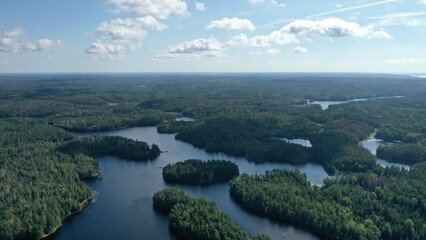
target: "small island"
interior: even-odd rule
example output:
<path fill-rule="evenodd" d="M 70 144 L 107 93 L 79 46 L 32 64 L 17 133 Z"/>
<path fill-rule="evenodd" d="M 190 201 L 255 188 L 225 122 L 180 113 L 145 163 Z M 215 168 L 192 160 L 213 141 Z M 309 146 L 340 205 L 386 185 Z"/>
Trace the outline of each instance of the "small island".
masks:
<path fill-rule="evenodd" d="M 254 237 L 243 231 L 238 225 L 233 222 L 229 216 L 219 210 L 215 203 L 209 201 L 204 199 L 197 199 L 189 197 L 181 190 L 172 188 L 168 188 L 154 194 L 153 198 L 154 206 L 157 209 L 169 213 L 170 221 L 170 229 L 182 239 L 195 240 L 215 240 L 224 239 L 247 240 L 268 240 L 270 238 L 262 234 Z"/>
<path fill-rule="evenodd" d="M 127 160 L 142 161 L 151 160 L 157 158 L 161 152 L 158 146 L 153 143 L 150 147 L 147 143 L 118 136 L 103 136 L 95 135 L 68 142 L 57 149 L 61 152 L 72 155 L 82 154 L 91 156 L 92 157 L 113 156 Z"/>
<path fill-rule="evenodd" d="M 163 168 L 163 177 L 165 181 L 172 182 L 186 183 L 199 184 L 207 184 L 224 181 L 227 181 L 239 175 L 239 170 L 237 165 L 229 161 L 219 160 L 213 160 L 205 161 L 194 159 L 190 159 L 183 162 L 179 162 L 174 164 L 169 164 Z"/>

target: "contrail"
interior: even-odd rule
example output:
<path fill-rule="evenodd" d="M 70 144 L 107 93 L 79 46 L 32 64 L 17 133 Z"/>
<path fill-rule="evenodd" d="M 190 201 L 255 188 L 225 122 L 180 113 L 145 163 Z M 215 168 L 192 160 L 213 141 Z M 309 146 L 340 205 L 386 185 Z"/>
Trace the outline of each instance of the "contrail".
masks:
<path fill-rule="evenodd" d="M 320 13 L 308 16 L 305 18 L 310 18 L 320 16 L 327 15 L 335 13 L 343 12 L 358 9 L 365 8 L 379 5 L 391 3 L 399 1 L 400 0 L 386 0 L 382 1 L 366 4 L 355 6 L 339 9 L 337 10 Z"/>
<path fill-rule="evenodd" d="M 366 8 L 380 5 L 387 4 L 400 1 L 401 0 L 383 0 L 385 1 L 380 1 L 372 3 L 360 5 L 344 8 L 339 9 L 332 11 L 324 12 L 311 15 L 304 17 L 305 18 L 310 18 L 327 15 L 335 13 L 350 11 L 352 10 Z M 257 28 L 261 28 L 290 22 L 295 19 L 282 19 L 284 20 L 279 20 L 275 22 L 270 23 L 257 26 Z"/>

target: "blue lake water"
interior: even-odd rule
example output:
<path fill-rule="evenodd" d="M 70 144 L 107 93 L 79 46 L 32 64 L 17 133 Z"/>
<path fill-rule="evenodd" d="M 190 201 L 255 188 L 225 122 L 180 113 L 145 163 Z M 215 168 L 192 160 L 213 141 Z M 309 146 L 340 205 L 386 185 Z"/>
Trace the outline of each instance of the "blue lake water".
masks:
<path fill-rule="evenodd" d="M 236 204 L 229 195 L 229 187 L 228 183 L 222 183 L 205 186 L 181 185 L 174 185 L 165 183 L 162 177 L 162 169 L 165 165 L 193 158 L 205 160 L 212 159 L 222 159 L 232 161 L 238 165 L 241 173 L 253 174 L 262 173 L 269 170 L 281 168 L 297 169 L 307 174 L 308 178 L 312 183 L 321 185 L 324 179 L 328 176 L 321 165 L 310 163 L 299 165 L 283 163 L 269 163 L 257 164 L 250 162 L 243 158 L 236 158 L 220 153 L 214 154 L 208 153 L 189 144 L 176 141 L 173 134 L 158 134 L 155 127 L 141 127 L 101 133 L 102 135 L 120 136 L 157 144 L 163 152 L 156 160 L 143 162 L 126 161 L 111 157 L 99 158 L 99 165 L 102 172 L 103 178 L 99 180 L 88 182 L 89 187 L 96 193 L 96 201 L 88 206 L 84 211 L 65 222 L 63 227 L 49 239 L 55 240 L 114 239 L 177 239 L 174 235 L 169 232 L 167 216 L 154 210 L 152 206 L 152 197 L 154 193 L 166 187 L 177 187 L 194 197 L 203 197 L 216 203 L 220 209 L 231 217 L 242 229 L 251 234 L 264 233 L 275 240 L 282 240 L 285 233 L 288 240 L 318 240 L 319 238 L 310 232 L 248 212 Z M 89 134 L 80 134 L 84 136 Z"/>

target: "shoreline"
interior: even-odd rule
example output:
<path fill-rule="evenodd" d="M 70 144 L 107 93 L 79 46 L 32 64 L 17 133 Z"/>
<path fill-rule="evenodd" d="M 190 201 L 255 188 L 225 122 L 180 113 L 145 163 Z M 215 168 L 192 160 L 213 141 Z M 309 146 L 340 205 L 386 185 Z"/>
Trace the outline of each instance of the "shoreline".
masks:
<path fill-rule="evenodd" d="M 376 135 L 378 131 L 378 129 L 375 129 L 373 133 L 372 133 L 365 139 L 359 142 L 359 144 L 362 144 L 368 141 L 368 140 L 375 139 L 376 137 Z"/>
<path fill-rule="evenodd" d="M 74 215 L 75 215 L 83 211 L 89 204 L 93 202 L 94 198 L 94 195 L 91 196 L 82 202 L 81 201 L 79 210 L 73 212 L 63 217 L 62 216 L 61 222 L 59 225 L 52 229 L 49 233 L 45 234 L 44 234 L 36 240 L 42 240 L 47 238 L 51 236 L 57 232 L 63 225 L 66 220 Z"/>

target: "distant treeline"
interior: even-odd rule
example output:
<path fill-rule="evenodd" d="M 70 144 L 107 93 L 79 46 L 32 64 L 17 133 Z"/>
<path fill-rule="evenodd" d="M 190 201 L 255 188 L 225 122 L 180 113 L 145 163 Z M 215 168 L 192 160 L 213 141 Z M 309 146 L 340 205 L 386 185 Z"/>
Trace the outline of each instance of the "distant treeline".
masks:
<path fill-rule="evenodd" d="M 339 172 L 363 172 L 377 169 L 376 158 L 357 143 L 366 137 L 375 129 L 371 126 L 354 121 L 335 121 L 326 125 L 326 129 L 321 131 L 319 127 L 309 121 L 292 117 L 274 116 L 263 114 L 261 115 L 244 116 L 234 115 L 211 119 L 196 127 L 179 132 L 176 137 L 179 140 L 185 141 L 211 152 L 224 152 L 231 155 L 245 157 L 254 162 L 287 162 L 296 163 L 317 162 L 323 164 L 328 172 L 332 174 Z M 309 148 L 279 140 L 275 137 L 300 138 L 309 138 L 313 146 Z"/>
<path fill-rule="evenodd" d="M 163 168 L 163 176 L 166 181 L 173 182 L 205 184 L 217 182 L 230 180 L 234 177 L 239 175 L 239 170 L 237 165 L 229 161 L 217 160 L 211 160 L 204 162 L 201 160 L 191 159 L 183 162 L 179 162 L 174 164 L 169 164 Z"/>

